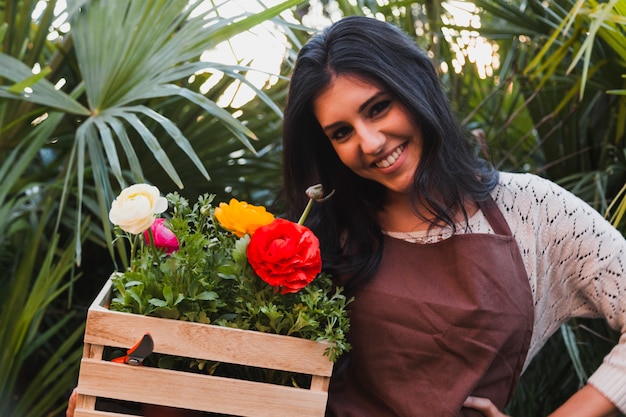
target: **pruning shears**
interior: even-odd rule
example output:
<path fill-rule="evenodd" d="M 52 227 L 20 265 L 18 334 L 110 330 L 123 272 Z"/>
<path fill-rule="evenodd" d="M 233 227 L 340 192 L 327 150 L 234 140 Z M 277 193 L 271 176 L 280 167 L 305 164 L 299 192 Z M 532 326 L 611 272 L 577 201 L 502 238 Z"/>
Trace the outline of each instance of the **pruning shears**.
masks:
<path fill-rule="evenodd" d="M 127 364 L 135 366 L 141 365 L 146 358 L 153 352 L 154 347 L 154 343 L 152 338 L 150 334 L 146 333 L 134 346 L 127 350 L 127 355 L 112 359 L 112 362 Z"/>

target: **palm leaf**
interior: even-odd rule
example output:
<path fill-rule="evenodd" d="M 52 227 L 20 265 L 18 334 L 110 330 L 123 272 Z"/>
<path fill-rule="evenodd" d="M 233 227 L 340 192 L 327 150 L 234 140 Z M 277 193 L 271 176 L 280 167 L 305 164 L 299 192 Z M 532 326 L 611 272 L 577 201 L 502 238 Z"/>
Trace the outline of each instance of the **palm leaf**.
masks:
<path fill-rule="evenodd" d="M 79 115 L 89 115 L 90 111 L 68 95 L 61 91 L 56 89 L 51 83 L 44 78 L 33 76 L 31 69 L 20 61 L 8 55 L 0 53 L 0 77 L 3 77 L 14 82 L 14 84 L 8 87 L 0 86 L 0 97 L 16 100 L 22 100 Z"/>
<path fill-rule="evenodd" d="M 40 219 L 39 228 L 31 240 L 27 241 L 22 255 L 25 259 L 20 263 L 21 267 L 3 289 L 6 299 L 0 311 L 3 325 L 0 331 L 0 344 L 3 348 L 0 353 L 0 366 L 3 371 L 0 375 L 2 389 L 0 393 L 0 415 L 11 415 L 14 407 L 27 409 L 34 404 L 28 402 L 15 404 L 13 397 L 13 389 L 17 381 L 18 372 L 23 364 L 28 360 L 28 347 L 30 343 L 43 343 L 35 341 L 41 318 L 48 305 L 66 289 L 69 283 L 61 284 L 72 265 L 73 251 L 71 247 L 62 250 L 61 256 L 57 259 L 58 237 L 53 238 L 50 242 L 46 242 L 43 236 L 45 219 Z M 38 251 L 43 244 L 48 244 L 47 254 L 42 262 L 38 262 Z M 43 403 L 50 402 L 43 396 L 39 398 Z"/>
<path fill-rule="evenodd" d="M 12 57 L 2 56 L 5 70 L 0 74 L 15 82 L 12 86 L 0 88 L 0 95 L 88 116 L 78 128 L 70 156 L 67 164 L 76 168 L 78 212 L 76 231 L 81 222 L 86 163 L 101 164 L 93 168 L 110 166 L 119 185 L 125 185 L 122 163 L 115 142 L 119 142 L 131 164 L 130 171 L 141 176 L 141 168 L 126 131 L 135 131 L 173 182 L 181 189 L 183 184 L 174 166 L 151 130 L 146 127 L 146 118 L 157 121 L 157 125 L 184 151 L 206 180 L 210 179 L 206 169 L 189 142 L 175 124 L 140 104 L 153 98 L 165 98 L 177 95 L 185 98 L 218 119 L 250 150 L 255 151 L 248 138 L 256 138 L 253 132 L 232 115 L 200 94 L 174 84 L 200 70 L 199 58 L 202 52 L 211 46 L 280 13 L 298 2 L 290 0 L 256 14 L 227 19 L 214 17 L 214 8 L 199 12 L 199 5 L 189 8 L 186 0 L 133 2 L 119 1 L 113 6 L 110 1 L 93 0 L 70 2 L 72 37 L 78 63 L 84 82 L 84 88 L 88 110 L 44 79 L 33 80 L 31 71 Z M 99 199 L 105 206 L 113 197 L 113 187 L 105 171 L 98 169 L 96 179 L 99 191 L 104 193 Z M 65 170 L 65 186 L 71 185 L 74 171 Z M 24 86 L 34 90 L 18 95 L 10 91 Z M 80 263 L 80 236 L 76 236 L 76 260 Z M 111 36 L 112 33 L 128 33 L 131 37 Z M 101 206 L 97 213 L 107 212 Z"/>

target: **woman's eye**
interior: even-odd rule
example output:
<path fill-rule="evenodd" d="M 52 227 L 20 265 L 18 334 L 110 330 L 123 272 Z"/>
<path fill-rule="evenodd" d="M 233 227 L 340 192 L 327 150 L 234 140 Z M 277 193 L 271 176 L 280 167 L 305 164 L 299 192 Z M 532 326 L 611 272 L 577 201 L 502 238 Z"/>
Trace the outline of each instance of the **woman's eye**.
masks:
<path fill-rule="evenodd" d="M 331 140 L 336 141 L 340 141 L 348 136 L 351 130 L 349 127 L 345 126 L 337 129 L 333 131 L 330 137 Z"/>
<path fill-rule="evenodd" d="M 373 117 L 381 113 L 387 109 L 391 104 L 391 100 L 385 100 L 378 102 L 371 107 L 370 110 L 370 117 Z"/>

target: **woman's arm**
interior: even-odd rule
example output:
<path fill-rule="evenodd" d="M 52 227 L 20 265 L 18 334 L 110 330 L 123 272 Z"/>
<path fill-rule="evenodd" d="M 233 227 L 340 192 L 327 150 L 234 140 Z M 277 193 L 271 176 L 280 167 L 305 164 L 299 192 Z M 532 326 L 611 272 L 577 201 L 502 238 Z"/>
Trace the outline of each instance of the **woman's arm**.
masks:
<path fill-rule="evenodd" d="M 617 416 L 619 411 L 615 405 L 596 389 L 591 385 L 587 385 L 571 397 L 548 417 L 613 417 Z M 464 403 L 464 407 L 475 409 L 481 412 L 487 417 L 508 417 L 497 409 L 489 399 L 477 397 L 468 397 Z"/>
<path fill-rule="evenodd" d="M 582 200 L 550 181 L 528 174 L 504 174 L 501 178 L 503 185 L 497 196 L 497 202 L 509 224 L 522 253 L 535 299 L 535 325 L 527 363 L 559 327 L 573 317 L 593 317 L 605 319 L 612 328 L 622 333 L 619 341 L 589 378 L 588 384 L 608 399 L 619 409 L 626 413 L 626 289 L 626 242 L 625 237 L 595 210 Z"/>
<path fill-rule="evenodd" d="M 549 417 L 575 417 L 579 416 L 583 417 L 608 417 L 617 416 L 619 411 L 616 406 L 594 387 L 588 384 L 568 399 L 565 403 L 552 413 Z"/>

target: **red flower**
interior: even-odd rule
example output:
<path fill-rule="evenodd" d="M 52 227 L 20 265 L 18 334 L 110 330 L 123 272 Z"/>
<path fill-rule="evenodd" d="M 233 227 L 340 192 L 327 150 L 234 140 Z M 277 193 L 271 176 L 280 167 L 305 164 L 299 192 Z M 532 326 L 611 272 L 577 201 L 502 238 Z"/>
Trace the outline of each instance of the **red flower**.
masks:
<path fill-rule="evenodd" d="M 166 250 L 168 255 L 178 250 L 179 248 L 179 243 L 176 236 L 164 223 L 166 219 L 164 218 L 156 218 L 149 229 L 151 231 L 154 238 L 154 243 L 155 247 Z M 144 237 L 147 244 L 150 244 L 150 234 L 147 229 L 144 233 Z"/>
<path fill-rule="evenodd" d="M 268 225 L 258 228 L 251 237 L 247 250 L 247 258 L 253 269 L 262 280 L 275 287 L 281 287 L 281 294 L 296 292 L 308 285 L 321 271 L 322 264 L 318 240 L 311 230 L 306 227 L 284 219 L 277 219 Z"/>

